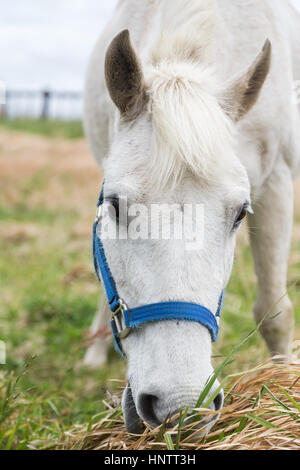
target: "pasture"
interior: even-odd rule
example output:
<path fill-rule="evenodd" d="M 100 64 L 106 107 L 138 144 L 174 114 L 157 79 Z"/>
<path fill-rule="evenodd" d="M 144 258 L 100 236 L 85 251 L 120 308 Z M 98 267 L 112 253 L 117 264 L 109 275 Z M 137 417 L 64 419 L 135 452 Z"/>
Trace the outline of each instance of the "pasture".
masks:
<path fill-rule="evenodd" d="M 35 449 L 58 448 L 65 442 L 68 431 L 78 425 L 84 425 L 89 429 L 103 419 L 103 412 L 113 404 L 119 405 L 119 391 L 123 384 L 126 367 L 111 347 L 108 363 L 100 370 L 90 370 L 81 364 L 87 342 L 86 335 L 98 303 L 100 286 L 94 276 L 91 258 L 91 229 L 95 214 L 95 207 L 101 180 L 101 174 L 90 154 L 79 124 L 47 123 L 13 122 L 8 125 L 0 123 L 0 339 L 6 343 L 6 365 L 0 365 L 0 449 Z M 254 327 L 252 311 L 256 288 L 246 227 L 240 233 L 234 270 L 226 295 L 219 342 L 214 347 L 215 364 L 219 363 Z M 295 222 L 289 268 L 289 290 L 296 311 L 295 359 L 299 356 L 297 349 L 300 345 L 300 182 L 296 186 Z M 266 347 L 259 335 L 255 333 L 222 372 L 226 375 L 253 368 L 267 359 Z"/>

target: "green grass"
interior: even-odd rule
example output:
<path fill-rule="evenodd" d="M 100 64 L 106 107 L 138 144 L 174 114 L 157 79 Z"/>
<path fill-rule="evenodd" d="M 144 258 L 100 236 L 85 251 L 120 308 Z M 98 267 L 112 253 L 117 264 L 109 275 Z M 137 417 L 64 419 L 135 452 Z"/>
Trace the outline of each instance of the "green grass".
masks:
<path fill-rule="evenodd" d="M 1 223 L 10 226 L 12 221 L 34 224 L 37 231 L 35 236 L 18 240 L 0 239 L 0 298 L 0 340 L 6 342 L 7 364 L 0 366 L 0 448 L 29 448 L 33 440 L 35 446 L 44 448 L 60 438 L 62 432 L 75 423 L 84 423 L 105 408 L 102 402 L 108 388 L 112 393 L 117 386 L 110 383 L 109 379 L 124 376 L 124 364 L 111 349 L 109 364 L 100 371 L 93 371 L 81 366 L 84 352 L 83 341 L 83 332 L 88 330 L 97 306 L 100 288 L 94 278 L 90 257 L 90 238 L 79 244 L 70 233 L 70 223 L 73 213 L 51 213 L 51 217 L 42 211 L 37 211 L 25 206 L 21 212 L 18 206 L 7 211 L 0 210 Z M 82 271 L 82 278 L 72 280 L 68 278 L 74 266 L 79 266 Z"/>
<path fill-rule="evenodd" d="M 86 240 L 80 250 L 72 246 L 72 237 L 69 232 L 69 220 L 59 214 L 50 218 L 32 213 L 28 207 L 26 220 L 38 225 L 41 231 L 39 237 L 16 244 L 1 240 L 0 248 L 2 255 L 0 260 L 1 294 L 2 301 L 0 307 L 1 329 L 0 339 L 5 340 L 7 349 L 7 364 L 0 367 L 0 433 L 3 448 L 27 449 L 31 447 L 44 448 L 53 445 L 62 439 L 63 433 L 75 424 L 97 421 L 97 414 L 104 410 L 102 400 L 105 396 L 104 389 L 115 390 L 118 386 L 110 383 L 109 379 L 124 377 L 125 365 L 111 349 L 109 364 L 100 371 L 92 371 L 80 366 L 84 352 L 82 345 L 83 331 L 88 329 L 97 306 L 98 298 L 98 285 L 93 275 L 90 257 L 90 239 Z M 251 309 L 255 296 L 255 285 L 249 250 L 246 245 L 240 251 L 227 294 L 222 322 L 221 339 L 214 351 L 217 356 L 223 356 L 254 327 Z M 265 346 L 258 335 L 253 335 L 234 361 L 224 369 L 224 375 L 256 364 L 266 356 Z M 84 277 L 70 283 L 66 281 L 75 264 L 85 266 Z M 2 221 L 20 220 L 18 207 L 15 214 L 2 212 Z M 222 362 L 223 357 L 216 359 L 216 363 Z M 297 306 L 297 319 L 300 312 Z"/>
<path fill-rule="evenodd" d="M 0 120 L 0 129 L 25 132 L 42 135 L 51 138 L 58 138 L 75 139 L 82 138 L 84 134 L 82 125 L 81 121 L 74 121 L 52 120 L 48 120 L 24 118 L 25 119 L 14 119 Z"/>

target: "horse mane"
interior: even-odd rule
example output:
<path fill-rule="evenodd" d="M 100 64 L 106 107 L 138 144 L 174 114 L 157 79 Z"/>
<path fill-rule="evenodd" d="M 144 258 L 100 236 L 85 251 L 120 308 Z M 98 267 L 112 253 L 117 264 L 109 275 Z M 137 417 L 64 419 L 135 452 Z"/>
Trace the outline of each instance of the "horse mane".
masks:
<path fill-rule="evenodd" d="M 163 24 L 162 31 L 151 52 L 153 65 L 158 64 L 162 61 L 167 60 L 173 61 L 175 57 L 179 61 L 184 61 L 191 60 L 198 61 L 202 59 L 213 39 L 217 20 L 217 10 L 215 0 L 173 0 L 170 2 L 167 0 L 167 9 L 162 9 L 161 23 Z"/>
<path fill-rule="evenodd" d="M 174 0 L 173 11 L 161 35 L 152 48 L 152 64 L 148 71 L 149 97 L 149 110 L 152 117 L 153 131 L 152 154 L 152 169 L 157 173 L 153 179 L 163 185 L 170 181 L 176 183 L 182 178 L 188 169 L 195 175 L 207 178 L 213 178 L 218 168 L 226 166 L 226 156 L 231 156 L 233 147 L 233 125 L 231 120 L 226 114 L 221 106 L 222 100 L 221 86 L 217 79 L 213 65 L 206 58 L 213 36 L 215 13 L 213 0 L 203 0 L 203 10 L 199 8 L 199 1 L 196 6 L 194 0 Z M 176 16 L 177 10 L 186 12 L 186 20 L 177 28 L 176 20 L 181 16 Z M 197 27 L 190 23 L 201 22 Z M 197 11 L 197 15 L 192 15 L 193 11 Z"/>
<path fill-rule="evenodd" d="M 194 175 L 206 178 L 214 178 L 218 170 L 224 168 L 233 152 L 233 123 L 220 104 L 222 97 L 213 71 L 209 68 L 203 68 L 193 63 L 170 63 L 166 61 L 151 70 L 149 110 L 152 117 L 153 132 L 152 151 L 152 166 L 157 175 L 153 178 L 162 185 L 172 180 L 174 184 L 182 178 L 188 168 Z"/>

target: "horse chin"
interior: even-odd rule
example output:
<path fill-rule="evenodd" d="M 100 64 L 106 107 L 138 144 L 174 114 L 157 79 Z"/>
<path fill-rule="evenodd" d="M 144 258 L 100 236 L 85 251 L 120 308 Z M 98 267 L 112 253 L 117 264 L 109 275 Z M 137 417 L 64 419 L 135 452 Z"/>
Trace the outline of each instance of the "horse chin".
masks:
<path fill-rule="evenodd" d="M 127 431 L 132 434 L 143 434 L 145 427 L 142 421 L 137 412 L 135 404 L 133 398 L 131 388 L 129 382 L 123 393 L 122 402 L 122 407 L 124 416 L 125 424 Z"/>

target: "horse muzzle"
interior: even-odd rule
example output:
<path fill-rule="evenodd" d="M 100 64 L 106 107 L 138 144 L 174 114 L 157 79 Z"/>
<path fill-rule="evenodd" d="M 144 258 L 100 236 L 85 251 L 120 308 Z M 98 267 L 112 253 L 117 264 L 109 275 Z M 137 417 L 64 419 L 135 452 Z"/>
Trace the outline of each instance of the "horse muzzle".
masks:
<path fill-rule="evenodd" d="M 184 388 L 167 393 L 169 391 L 160 392 L 153 387 L 139 391 L 134 399 L 130 384 L 128 384 L 123 394 L 122 405 L 125 421 L 127 431 L 134 434 L 141 434 L 145 427 L 143 422 L 153 428 L 158 428 L 166 419 L 170 421 L 171 426 L 175 426 L 180 419 L 171 419 L 189 407 L 187 415 L 186 423 L 190 421 L 192 412 L 196 405 L 202 389 L 195 387 Z M 205 428 L 204 433 L 208 432 L 218 419 L 219 414 L 215 414 L 209 418 L 204 415 L 199 423 L 199 427 Z M 214 411 L 218 411 L 223 408 L 224 398 L 224 394 L 222 390 L 214 399 L 207 410 Z M 206 400 L 213 395 L 215 390 L 220 386 L 216 381 Z"/>

